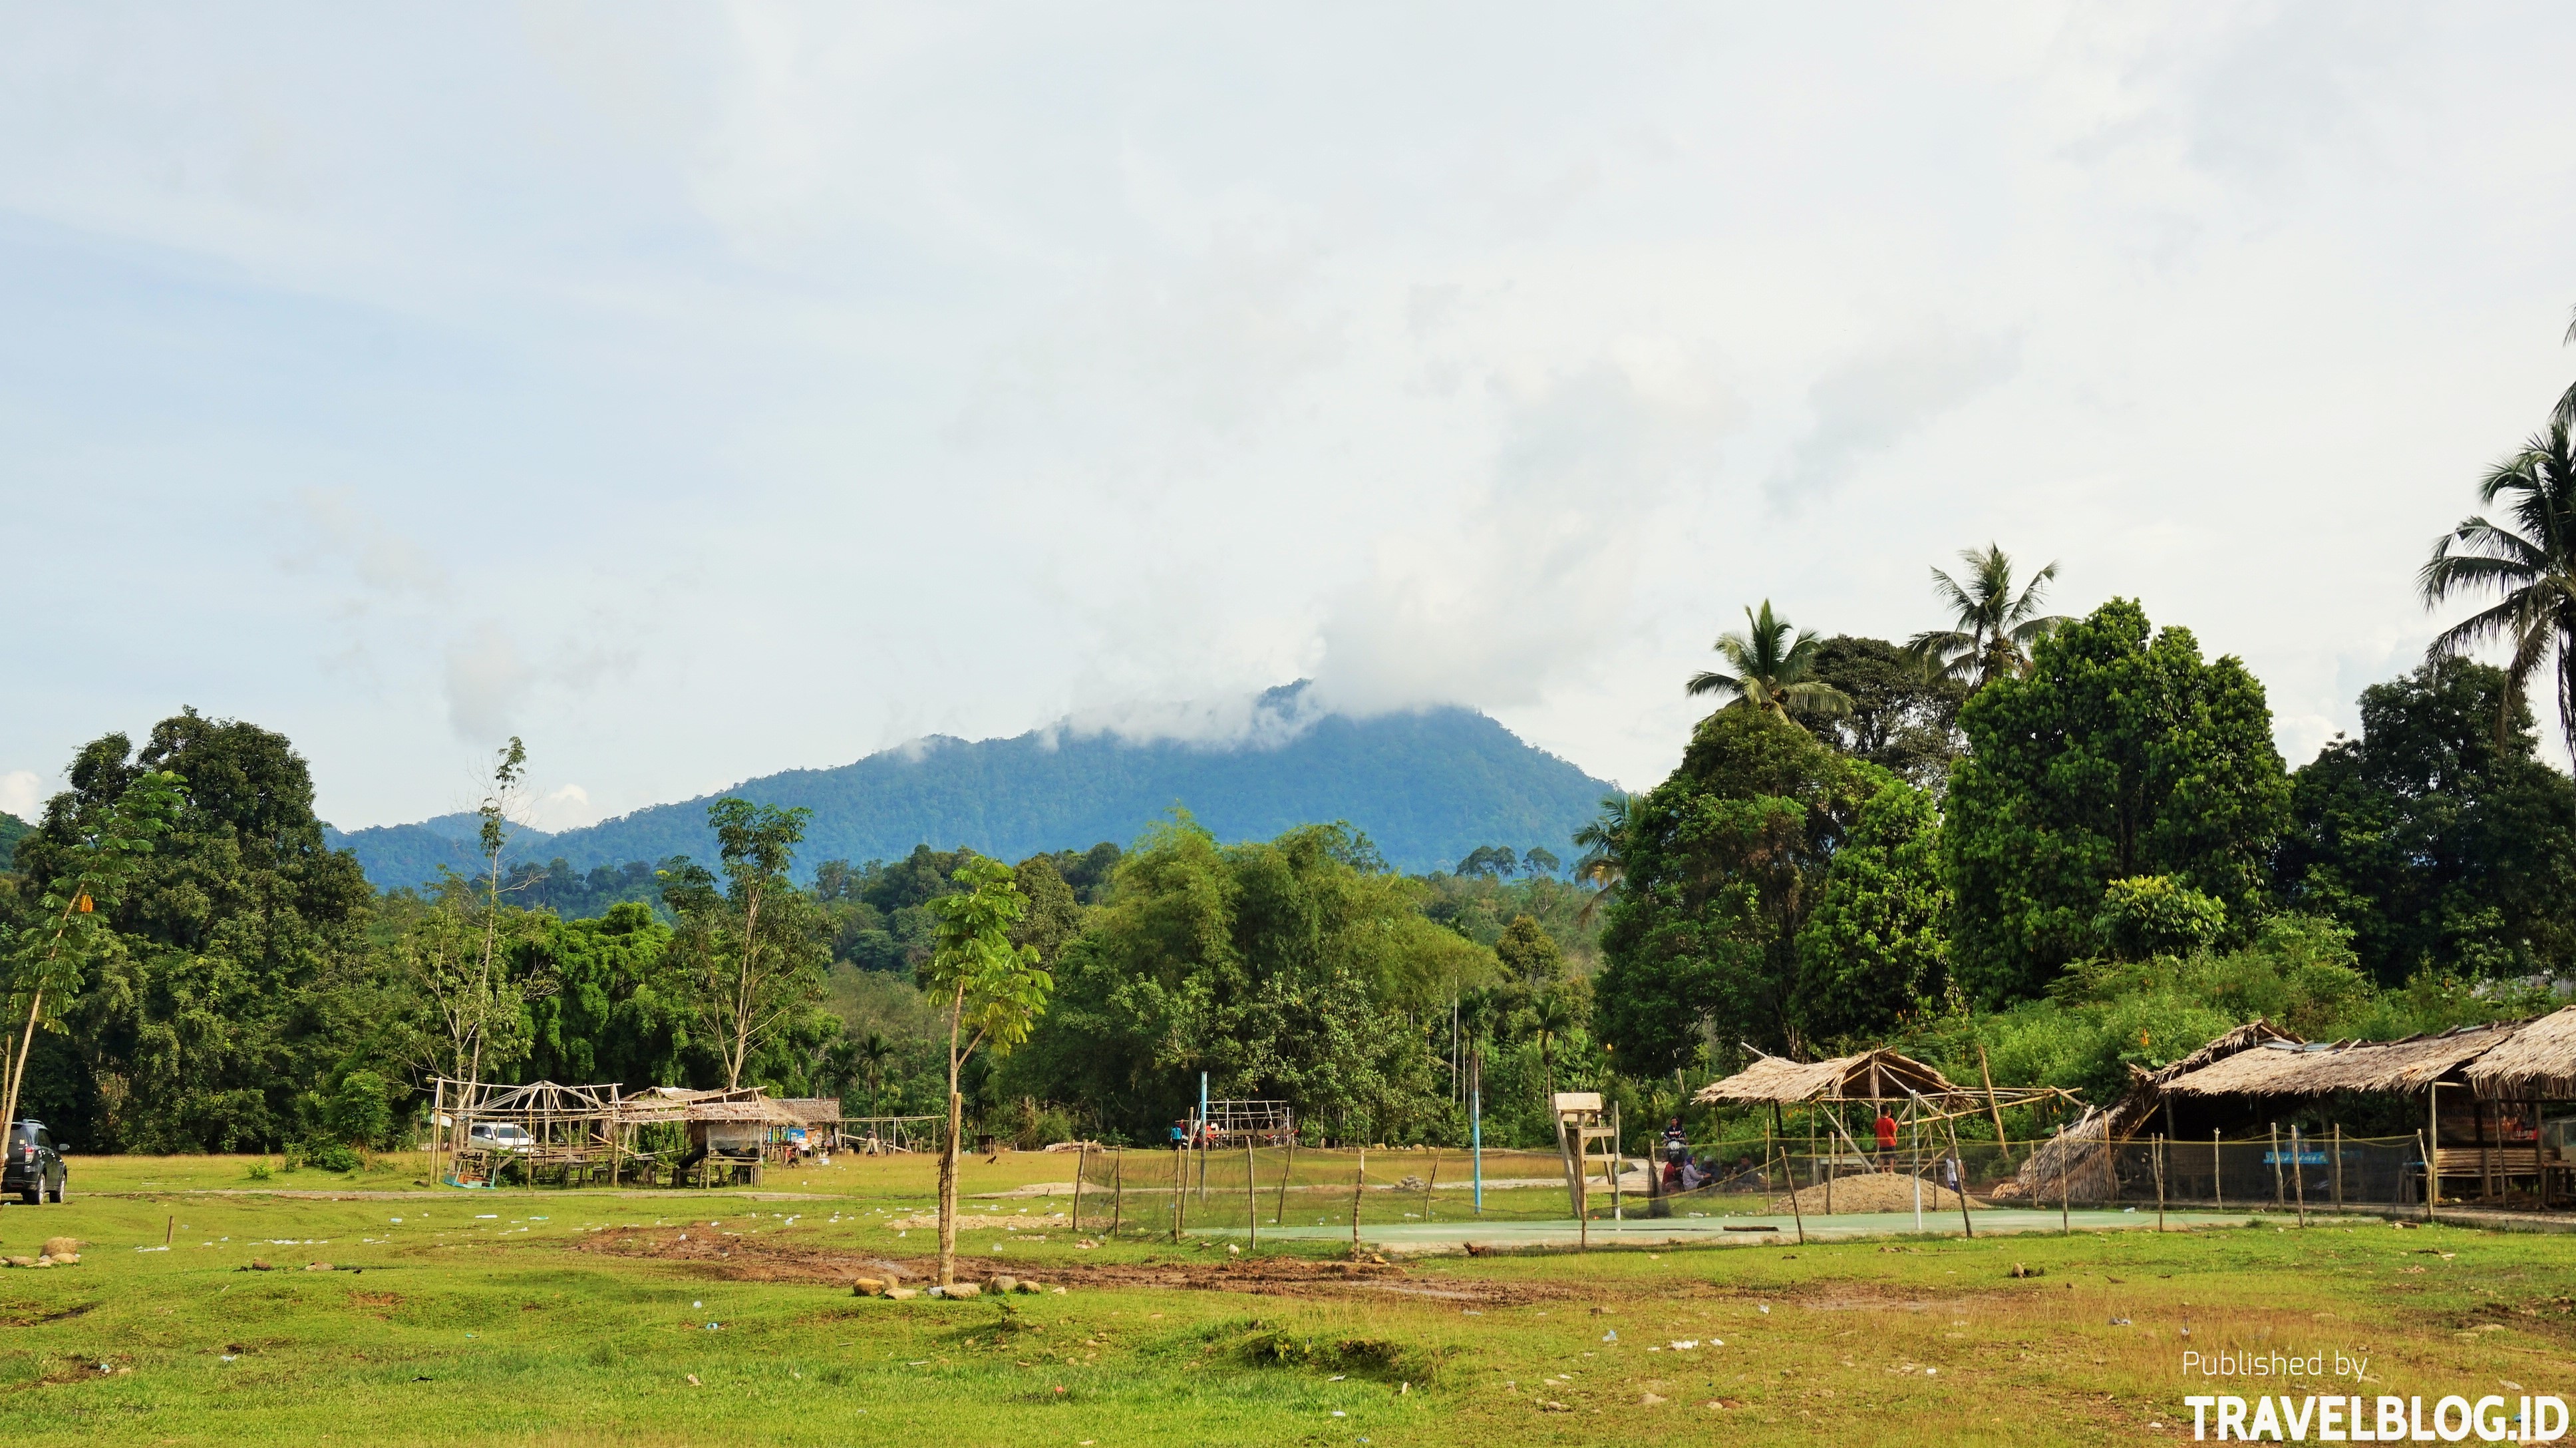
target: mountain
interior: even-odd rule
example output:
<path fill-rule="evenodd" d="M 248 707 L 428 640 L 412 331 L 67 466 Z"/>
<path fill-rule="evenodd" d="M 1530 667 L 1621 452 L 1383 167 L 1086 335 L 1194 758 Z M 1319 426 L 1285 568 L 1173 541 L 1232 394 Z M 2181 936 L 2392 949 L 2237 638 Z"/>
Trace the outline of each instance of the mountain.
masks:
<path fill-rule="evenodd" d="M 346 832 L 324 826 L 325 843 L 331 848 L 352 850 L 358 857 L 370 881 L 380 889 L 421 884 L 437 877 L 441 865 L 471 877 L 486 867 L 478 845 L 481 817 L 471 812 L 458 812 L 414 824 L 372 827 Z M 538 853 L 553 835 L 510 823 L 505 865 L 548 856 Z"/>
<path fill-rule="evenodd" d="M 0 812 L 0 871 L 8 871 L 17 841 L 33 831 L 32 825 L 7 812 Z"/>
<path fill-rule="evenodd" d="M 1300 682 L 1261 695 L 1244 742 L 1217 745 L 1051 729 L 977 743 L 935 736 L 829 769 L 787 771 L 746 782 L 724 794 L 815 811 L 799 861 L 896 859 L 923 842 L 943 849 L 963 845 L 1005 860 L 1108 840 L 1123 844 L 1178 805 L 1224 841 L 1267 838 L 1300 823 L 1346 820 L 1369 836 L 1390 865 L 1411 873 L 1450 868 L 1479 845 L 1540 846 L 1570 861 L 1570 835 L 1592 817 L 1610 785 L 1523 741 L 1479 711 L 1450 707 L 1361 719 L 1311 710 Z M 684 854 L 711 863 L 716 847 L 705 819 L 711 795 L 552 835 L 528 830 L 509 853 L 517 861 L 561 856 L 578 869 Z M 471 815 L 342 835 L 380 887 L 425 880 L 442 860 L 464 871 L 473 868 Z"/>

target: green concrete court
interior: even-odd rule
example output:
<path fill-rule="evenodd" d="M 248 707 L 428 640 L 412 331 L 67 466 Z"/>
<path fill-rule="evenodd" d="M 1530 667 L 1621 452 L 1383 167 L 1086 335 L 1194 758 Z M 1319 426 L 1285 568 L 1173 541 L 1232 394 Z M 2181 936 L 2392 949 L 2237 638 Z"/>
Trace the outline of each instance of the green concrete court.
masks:
<path fill-rule="evenodd" d="M 1592 1221 L 1588 1235 L 1589 1245 L 1620 1247 L 1744 1245 L 1775 1246 L 1797 1243 L 1798 1225 L 1788 1213 Z M 1583 1238 L 1573 1219 L 1367 1224 L 1359 1231 L 1362 1241 L 1395 1249 L 1433 1250 L 1473 1244 L 1500 1247 L 1575 1247 Z M 2156 1229 L 2158 1218 L 2152 1210 L 2081 1210 L 2062 1215 L 2056 1210 L 1986 1209 L 1972 1213 L 1977 1236 Z M 1914 1212 L 1808 1215 L 1803 1226 L 1810 1242 L 1921 1234 L 1958 1237 L 1962 1230 L 1956 1209 L 1943 1214 L 1925 1210 L 1918 1229 Z M 2169 1210 L 2164 1219 L 2168 1230 L 2202 1227 L 2237 1227 L 2262 1220 L 2285 1226 L 2296 1219 L 2290 1214 Z M 1262 1225 L 1259 1237 L 1277 1241 L 1350 1240 L 1351 1228 L 1344 1225 Z M 1219 1239 L 1242 1236 L 1241 1229 L 1207 1229 L 1192 1233 Z M 2334 1219 L 2332 1214 L 2310 1211 L 2310 1222 Z"/>

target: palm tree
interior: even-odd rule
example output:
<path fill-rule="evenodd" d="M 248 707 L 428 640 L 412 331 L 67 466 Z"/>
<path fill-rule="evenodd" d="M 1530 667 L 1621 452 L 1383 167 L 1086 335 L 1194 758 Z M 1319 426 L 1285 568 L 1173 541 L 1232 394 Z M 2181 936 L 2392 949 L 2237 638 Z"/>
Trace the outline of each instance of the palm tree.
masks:
<path fill-rule="evenodd" d="M 1621 852 L 1635 796 L 1622 791 L 1603 797 L 1596 817 L 1572 835 L 1572 842 L 1583 850 L 1572 871 L 1577 882 L 1590 885 L 1593 891 L 1577 917 L 1585 922 L 1625 879 Z"/>
<path fill-rule="evenodd" d="M 894 1055 L 897 1048 L 880 1033 L 870 1032 L 856 1046 L 856 1055 L 866 1074 L 870 1088 L 872 1116 L 882 1116 L 880 1086 L 886 1064 Z"/>
<path fill-rule="evenodd" d="M 1767 599 L 1757 612 L 1747 607 L 1748 632 L 1724 634 L 1712 645 L 1734 672 L 1703 671 L 1689 679 L 1686 694 L 1732 696 L 1724 707 L 1741 707 L 1770 712 L 1786 720 L 1795 715 L 1838 716 L 1849 712 L 1852 700 L 1834 687 L 1811 678 L 1822 640 L 1813 630 L 1795 631 L 1787 620 L 1776 617 Z"/>
<path fill-rule="evenodd" d="M 2438 635 L 2428 652 L 2433 657 L 2460 653 L 2478 645 L 2500 641 L 2509 645 L 2508 688 L 2497 719 L 2499 740 L 2507 737 L 2533 678 L 2556 654 L 2556 689 L 2563 741 L 2576 760 L 2576 449 L 2571 449 L 2571 420 L 2564 402 L 2545 432 L 2490 470 L 2480 484 L 2480 502 L 2490 505 L 2509 499 L 2502 522 L 2472 515 L 2437 542 L 2418 579 L 2428 608 L 2462 594 L 2499 593 L 2500 601 Z"/>
<path fill-rule="evenodd" d="M 1907 646 L 1940 675 L 1969 682 L 1972 691 L 2008 674 L 2019 676 L 2029 672 L 2028 648 L 2066 622 L 2065 617 L 2040 615 L 2041 598 L 2058 570 L 2055 561 L 2038 570 L 2016 595 L 2012 560 L 1991 542 L 1986 550 L 1965 549 L 1958 555 L 1969 566 L 1962 581 L 1936 568 L 1932 572 L 1935 592 L 1956 615 L 1953 629 L 1921 632 Z"/>
<path fill-rule="evenodd" d="M 1554 1092 L 1554 1050 L 1579 1024 L 1571 1003 L 1561 991 L 1549 991 L 1532 1002 L 1530 1021 L 1533 1037 L 1541 1052 L 1544 1089 L 1552 1100 Z"/>

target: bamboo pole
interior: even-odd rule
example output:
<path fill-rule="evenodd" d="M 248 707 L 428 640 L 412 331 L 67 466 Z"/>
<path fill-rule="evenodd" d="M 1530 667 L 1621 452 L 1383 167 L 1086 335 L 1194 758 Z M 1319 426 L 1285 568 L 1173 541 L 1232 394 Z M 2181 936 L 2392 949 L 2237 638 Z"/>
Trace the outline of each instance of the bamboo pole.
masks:
<path fill-rule="evenodd" d="M 1436 1147 L 1430 1148 L 1431 1162 L 1429 1175 L 1426 1182 L 1423 1206 L 1423 1220 L 1427 1226 L 1433 1219 L 1433 1194 L 1436 1188 L 1439 1165 L 1439 1153 Z"/>
<path fill-rule="evenodd" d="M 1072 1228 L 1078 1234 L 1081 1229 L 1081 1205 L 1084 1180 L 1084 1168 L 1087 1161 L 1088 1143 L 1078 1144 L 1077 1153 L 1077 1171 L 1074 1188 L 1071 1221 Z"/>
<path fill-rule="evenodd" d="M 1804 1246 L 1806 1241 L 1803 1228 L 1803 1217 L 1798 1195 L 1799 1188 L 1794 1176 L 1794 1171 L 1787 1157 L 1784 1144 L 1781 1151 L 1781 1162 L 1783 1177 L 1786 1182 L 1797 1230 L 1799 1245 Z M 1812 1178 L 1814 1166 L 1811 1156 L 1810 1169 Z"/>
<path fill-rule="evenodd" d="M 1948 1136 L 1955 1173 L 1954 1191 L 1957 1196 L 1963 1223 L 1963 1234 L 1973 1241 L 1973 1225 L 1970 1215 L 1966 1190 L 1967 1178 L 1964 1160 L 1953 1122 L 1945 1116 L 1942 1123 Z"/>
<path fill-rule="evenodd" d="M 2343 1208 L 2343 1157 L 2342 1136 L 2339 1122 L 2333 1124 L 2333 1149 L 2334 1161 L 2332 1181 L 2334 1207 L 2339 1214 Z"/>
<path fill-rule="evenodd" d="M 2213 1127 L 2212 1136 L 2213 1191 L 2216 1209 L 2223 1212 L 2223 1171 L 2220 1147 L 2219 1131 Z"/>
<path fill-rule="evenodd" d="M 1123 1148 L 1119 1148 L 1113 1158 L 1113 1219 L 1109 1231 L 1110 1238 L 1114 1239 L 1123 1221 Z"/>
<path fill-rule="evenodd" d="M 1284 1148 L 1283 1167 L 1278 1188 L 1274 1224 L 1284 1224 L 1284 1207 L 1289 1178 L 1293 1173 L 1293 1155 L 1296 1143 L 1293 1133 Z"/>
<path fill-rule="evenodd" d="M 2072 1155 L 2062 1123 L 2057 1134 L 2060 1153 L 2058 1168 L 2061 1190 L 2061 1234 L 2071 1236 L 2071 1186 L 2068 1169 Z"/>
<path fill-rule="evenodd" d="M 2297 1200 L 2298 1223 L 2303 1229 L 2307 1226 L 2304 1199 L 2304 1168 L 2301 1132 L 2294 1121 L 2291 1134 L 2291 1173 Z"/>
<path fill-rule="evenodd" d="M 2280 1145 L 2280 1136 L 2278 1122 L 2273 1122 L 2270 1127 L 2271 1154 L 2276 1193 L 2276 1210 L 2286 1204 L 2281 1168 Z"/>
<path fill-rule="evenodd" d="M 1245 1143 L 1247 1170 L 1246 1184 L 1248 1245 L 1257 1248 L 1257 1206 L 1256 1167 L 1252 1134 L 1247 1132 Z"/>
<path fill-rule="evenodd" d="M 2419 1147 L 2424 1158 L 2427 1184 L 2425 1207 L 2425 1219 L 2429 1222 L 2435 1220 L 2434 1213 L 2438 1174 L 2433 1158 L 2432 1150 L 2423 1133 L 2418 1132 Z"/>
<path fill-rule="evenodd" d="M 2166 1230 L 2165 1137 L 2159 1133 L 2151 1140 L 2152 1163 L 2157 1195 L 2157 1229 L 2160 1234 Z"/>
<path fill-rule="evenodd" d="M 1988 1110 L 1995 1129 L 1998 1144 L 2003 1156 L 2003 1165 L 2011 1166 L 2011 1155 L 2002 1122 L 1984 1044 L 1978 1043 L 1978 1054 L 1981 1076 L 1984 1085 Z"/>
<path fill-rule="evenodd" d="M 2438 1170 L 2434 1154 L 2438 1144 L 2438 1081 L 2428 1087 L 2427 1130 L 2418 1137 L 2423 1150 L 2426 1179 L 2425 1202 L 2427 1210 L 2427 1220 L 2431 1220 L 2431 1212 L 2438 1202 Z"/>

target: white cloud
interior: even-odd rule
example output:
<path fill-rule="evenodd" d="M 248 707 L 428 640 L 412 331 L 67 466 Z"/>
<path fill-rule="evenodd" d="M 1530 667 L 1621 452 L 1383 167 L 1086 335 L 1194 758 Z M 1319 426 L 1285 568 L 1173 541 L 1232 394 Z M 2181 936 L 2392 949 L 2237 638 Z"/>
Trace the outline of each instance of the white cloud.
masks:
<path fill-rule="evenodd" d="M 188 10 L 34 12 L 0 49 L 0 133 L 47 140 L 0 150 L 0 344 L 11 522 L 24 537 L 85 537 L 117 519 L 114 550 L 18 550 L 0 605 L 32 618 L 63 596 L 92 599 L 78 643 L 23 640 L 0 758 L 46 760 L 189 703 L 287 730 L 315 764 L 326 815 L 348 827 L 433 813 L 510 732 L 610 812 L 927 735 L 1015 734 L 1045 720 L 1148 737 L 1222 738 L 1295 725 L 1252 702 L 1283 679 L 1356 710 L 1472 702 L 1597 773 L 1646 784 L 1668 769 L 1697 710 L 1679 691 L 1717 633 L 1766 596 L 1804 626 L 1902 637 L 1936 618 L 1923 570 L 1985 540 L 2064 565 L 2063 608 L 2128 593 L 2264 678 L 2294 757 L 2433 631 L 2407 580 L 2489 459 L 2532 429 L 2576 364 L 2561 348 L 2576 167 L 2557 71 L 2576 13 L 2284 3 L 2247 8 L 1889 7 L 1833 18 L 1798 9 L 1418 12 L 982 12 L 930 5 L 608 13 L 576 5 L 426 18 L 365 7 L 260 20 Z"/>
<path fill-rule="evenodd" d="M 460 739 L 481 744 L 526 730 L 525 706 L 538 677 L 507 632 L 497 624 L 482 623 L 445 650 L 445 691 L 449 723 Z"/>
<path fill-rule="evenodd" d="M 0 773 L 0 812 L 8 813 L 25 822 L 34 823 L 41 811 L 48 793 L 44 787 L 45 781 L 33 771 L 18 770 Z"/>

